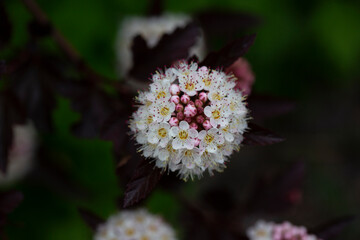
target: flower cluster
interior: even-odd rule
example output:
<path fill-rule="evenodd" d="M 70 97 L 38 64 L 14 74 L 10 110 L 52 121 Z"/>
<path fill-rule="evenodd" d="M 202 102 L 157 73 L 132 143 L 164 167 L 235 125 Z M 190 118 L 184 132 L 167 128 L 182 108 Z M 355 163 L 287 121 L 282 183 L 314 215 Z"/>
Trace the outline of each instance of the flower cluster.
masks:
<path fill-rule="evenodd" d="M 33 160 L 36 148 L 37 143 L 36 138 L 36 132 L 32 122 L 24 125 L 15 125 L 13 128 L 13 142 L 11 148 L 9 152 L 7 173 L 0 172 L 0 185 L 6 185 L 18 180 L 28 173 L 33 164 Z"/>
<path fill-rule="evenodd" d="M 193 20 L 190 16 L 182 14 L 164 14 L 164 15 L 148 17 L 126 17 L 119 28 L 116 44 L 116 49 L 118 61 L 118 66 L 120 67 L 119 72 L 122 77 L 126 76 L 126 75 L 132 66 L 133 62 L 131 47 L 134 39 L 138 34 L 144 39 L 150 48 L 155 47 L 164 34 L 169 34 L 175 31 L 176 28 L 185 26 Z M 205 42 L 203 34 L 200 34 L 195 44 L 189 51 L 189 56 L 195 55 L 200 59 L 204 58 L 205 50 Z M 128 84 L 135 84 L 137 80 L 131 79 Z M 134 86 L 138 88 L 143 86 Z"/>
<path fill-rule="evenodd" d="M 124 210 L 108 219 L 107 222 L 99 227 L 95 235 L 95 240 L 175 240 L 175 233 L 173 229 L 167 223 L 163 221 L 161 217 L 153 215 L 149 213 L 143 209 L 137 210 Z"/>
<path fill-rule="evenodd" d="M 173 171 L 178 171 L 182 179 L 186 180 L 195 176 L 201 177 L 204 171 L 208 170 L 211 175 L 214 170 L 219 171 L 224 169 L 226 160 L 234 150 L 239 150 L 240 143 L 243 139 L 243 134 L 247 127 L 247 109 L 241 92 L 234 89 L 236 79 L 231 75 L 215 70 L 211 70 L 204 66 L 199 68 L 197 63 L 189 63 L 181 61 L 163 73 L 157 73 L 152 76 L 152 83 L 149 91 L 139 93 L 137 99 L 139 106 L 138 110 L 134 113 L 130 122 L 131 131 L 140 145 L 140 149 L 145 157 L 156 159 L 156 166 L 160 168 L 167 168 Z"/>
<path fill-rule="evenodd" d="M 277 224 L 270 222 L 265 222 L 260 220 L 253 226 L 248 229 L 247 234 L 250 240 L 319 240 L 317 237 L 308 233 L 306 228 L 304 227 L 295 226 L 288 222 L 280 223 L 282 224 Z"/>

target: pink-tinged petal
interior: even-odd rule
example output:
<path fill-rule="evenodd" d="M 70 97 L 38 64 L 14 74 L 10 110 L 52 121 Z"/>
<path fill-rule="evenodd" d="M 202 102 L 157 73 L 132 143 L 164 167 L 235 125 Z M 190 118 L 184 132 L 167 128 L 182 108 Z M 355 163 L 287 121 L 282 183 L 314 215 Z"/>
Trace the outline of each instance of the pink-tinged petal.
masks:
<path fill-rule="evenodd" d="M 188 149 L 193 149 L 194 145 L 192 139 L 188 138 L 185 142 L 185 147 Z"/>
<path fill-rule="evenodd" d="M 207 131 L 205 130 L 203 130 L 198 133 L 198 138 L 200 139 L 204 139 L 205 135 L 206 137 Z"/>
<path fill-rule="evenodd" d="M 170 131 L 170 135 L 174 137 L 178 135 L 179 129 L 179 127 L 175 126 L 171 128 Z"/>
<path fill-rule="evenodd" d="M 215 153 L 217 150 L 217 146 L 214 144 L 209 144 L 206 148 L 208 152 L 213 153 Z"/>
<path fill-rule="evenodd" d="M 217 123 L 214 118 L 210 118 L 210 122 L 213 127 L 216 128 L 218 124 Z"/>
<path fill-rule="evenodd" d="M 191 127 L 188 131 L 189 135 L 191 138 L 195 138 L 198 137 L 198 131 L 192 128 Z"/>
<path fill-rule="evenodd" d="M 178 149 L 182 148 L 183 144 L 178 138 L 175 138 L 172 142 L 172 146 L 174 149 Z"/>
<path fill-rule="evenodd" d="M 181 121 L 179 125 L 180 129 L 185 130 L 189 129 L 189 125 L 188 122 L 184 121 Z"/>
<path fill-rule="evenodd" d="M 212 115 L 212 108 L 209 106 L 208 106 L 204 108 L 204 113 L 207 117 L 211 117 Z"/>

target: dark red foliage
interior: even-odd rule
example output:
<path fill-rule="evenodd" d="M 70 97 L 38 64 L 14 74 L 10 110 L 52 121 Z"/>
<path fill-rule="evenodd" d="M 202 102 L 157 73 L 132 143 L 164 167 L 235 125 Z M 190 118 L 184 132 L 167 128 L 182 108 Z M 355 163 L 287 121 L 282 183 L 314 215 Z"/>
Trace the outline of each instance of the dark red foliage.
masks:
<path fill-rule="evenodd" d="M 143 199 L 146 198 L 155 187 L 163 174 L 162 169 L 156 167 L 150 163 L 148 159 L 142 159 L 141 161 L 135 170 L 130 181 L 127 184 L 125 192 L 123 207 L 125 208 L 129 207 Z"/>
<path fill-rule="evenodd" d="M 78 211 L 82 218 L 85 222 L 92 230 L 92 231 L 96 232 L 98 227 L 103 223 L 105 222 L 104 220 L 95 214 L 89 211 L 82 208 L 79 208 Z"/>
<path fill-rule="evenodd" d="M 261 21 L 259 18 L 253 15 L 241 12 L 222 11 L 217 9 L 210 9 L 212 10 L 207 10 L 200 12 L 196 14 L 196 18 L 200 22 L 202 27 L 207 35 L 214 36 L 233 36 L 242 31 L 246 30 L 250 28 L 253 28 L 259 25 Z"/>
<path fill-rule="evenodd" d="M 277 176 L 273 178 L 267 178 L 263 177 L 258 180 L 254 189 L 247 202 L 246 207 L 247 211 L 252 212 L 258 211 L 275 212 L 283 211 L 291 207 L 300 203 L 302 199 L 305 168 L 303 163 L 300 162 L 295 164 L 288 169 L 281 173 Z"/>
<path fill-rule="evenodd" d="M 0 232 L 2 231 L 6 223 L 7 219 L 7 215 L 11 213 L 14 209 L 18 207 L 18 205 L 22 202 L 23 198 L 24 198 L 22 193 L 17 191 L 8 191 L 10 192 L 5 192 L 0 194 Z"/>
<path fill-rule="evenodd" d="M 253 35 L 246 36 L 236 40 L 230 43 L 223 48 L 218 51 L 209 53 L 206 58 L 198 65 L 202 66 L 206 66 L 213 69 L 219 68 L 223 68 L 224 69 L 228 67 L 233 63 L 240 57 L 244 56 L 253 44 L 255 40 L 256 34 L 251 34 Z"/>
<path fill-rule="evenodd" d="M 140 36 L 135 37 L 132 47 L 133 62 L 133 66 L 129 73 L 129 75 L 146 82 L 157 69 L 165 66 L 169 66 L 177 60 L 188 58 L 189 50 L 195 44 L 200 32 L 199 27 L 194 23 L 190 23 L 184 27 L 178 28 L 171 34 L 164 34 L 156 46 L 152 48 L 148 48 L 146 41 Z"/>
<path fill-rule="evenodd" d="M 242 144 L 247 145 L 258 145 L 263 146 L 270 145 L 284 141 L 285 139 L 276 134 L 271 131 L 257 125 L 257 124 L 250 122 L 248 126 L 249 130 L 243 134 L 244 138 Z"/>
<path fill-rule="evenodd" d="M 314 234 L 320 239 L 324 240 L 328 240 L 335 239 L 343 230 L 346 227 L 350 224 L 355 220 L 355 216 L 346 216 L 331 221 L 320 226 L 315 229 L 311 230 L 310 232 Z"/>
<path fill-rule="evenodd" d="M 9 73 L 10 87 L 15 93 L 24 107 L 25 108 L 27 117 L 32 120 L 36 128 L 41 131 L 48 131 L 52 130 L 52 112 L 56 106 L 55 93 L 53 89 L 54 82 L 62 80 L 63 65 L 59 60 L 50 56 L 44 55 L 37 49 L 35 45 L 31 45 L 25 52 L 23 52 L 14 60 L 9 68 L 11 68 L 11 72 Z"/>
<path fill-rule="evenodd" d="M 291 100 L 285 98 L 272 96 L 260 95 L 259 95 L 254 94 L 249 97 L 247 101 L 249 109 L 251 110 L 251 116 L 259 122 L 265 119 L 275 117 L 284 114 L 288 113 L 293 110 L 294 110 L 295 106 L 295 102 Z"/>

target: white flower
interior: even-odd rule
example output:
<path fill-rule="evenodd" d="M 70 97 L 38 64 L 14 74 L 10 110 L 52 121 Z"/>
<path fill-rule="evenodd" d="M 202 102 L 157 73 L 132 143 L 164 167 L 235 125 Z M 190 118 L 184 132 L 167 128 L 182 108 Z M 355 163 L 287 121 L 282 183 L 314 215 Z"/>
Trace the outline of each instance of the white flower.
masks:
<path fill-rule="evenodd" d="M 99 226 L 94 236 L 94 240 L 176 240 L 174 229 L 169 225 L 160 217 L 149 213 L 143 209 L 138 210 L 123 210 L 115 215 L 110 217 L 105 223 Z"/>
<path fill-rule="evenodd" d="M 218 133 L 218 129 L 216 128 L 212 128 L 207 131 L 206 130 L 202 130 L 199 134 L 198 138 L 201 140 L 200 147 L 200 149 L 202 149 L 206 150 L 211 153 L 215 153 L 217 150 L 217 145 L 224 143 L 224 138 Z"/>
<path fill-rule="evenodd" d="M 180 154 L 182 161 L 183 164 L 186 168 L 191 169 L 195 168 L 195 166 L 200 164 L 201 162 L 201 158 L 200 151 L 198 148 L 194 148 L 192 149 L 188 149 L 182 150 Z"/>
<path fill-rule="evenodd" d="M 248 229 L 247 231 L 247 235 L 250 240 L 272 240 L 272 233 L 274 224 L 270 222 L 261 221 L 261 220 L 257 222 L 256 223 L 256 224 Z"/>
<path fill-rule="evenodd" d="M 159 143 L 160 148 L 161 147 L 165 147 L 169 141 L 170 139 L 170 131 L 169 133 L 170 128 L 170 124 L 166 122 L 161 122 L 163 123 L 155 123 L 150 126 L 148 135 L 148 139 L 149 143 L 155 144 Z"/>
<path fill-rule="evenodd" d="M 233 151 L 238 151 L 243 138 L 243 134 L 247 127 L 247 110 L 241 95 L 233 89 L 234 85 L 233 77 L 222 72 L 213 70 L 203 67 L 199 68 L 197 63 L 188 63 L 184 61 L 178 61 L 173 68 L 167 69 L 164 73 L 160 71 L 153 75 L 149 91 L 140 94 L 138 102 L 140 103 L 138 110 L 134 113 L 130 122 L 130 129 L 140 147 L 139 148 L 143 155 L 148 158 L 154 158 L 156 167 L 177 171 L 182 179 L 201 177 L 204 171 L 208 171 L 212 175 L 214 171 L 222 172 L 226 167 L 225 163 Z"/>
<path fill-rule="evenodd" d="M 175 137 L 172 143 L 173 148 L 176 149 L 180 149 L 184 148 L 191 149 L 195 146 L 194 145 L 193 139 L 197 137 L 198 133 L 195 129 L 191 129 L 189 128 L 189 124 L 185 121 L 181 121 L 178 128 L 177 126 L 172 127 L 170 131 L 172 136 Z"/>
<path fill-rule="evenodd" d="M 163 100 L 165 101 L 160 100 L 162 101 L 158 101 L 150 106 L 150 112 L 153 116 L 153 119 L 157 121 L 158 122 L 166 122 L 170 120 L 171 116 L 175 109 L 175 104 L 171 102 L 167 101 Z"/>
<path fill-rule="evenodd" d="M 314 235 L 308 234 L 306 228 L 301 226 L 295 226 L 288 222 L 284 222 L 280 224 L 270 222 L 266 222 L 262 220 L 258 220 L 254 226 L 248 228 L 247 233 L 249 240 L 291 240 L 295 239 L 304 240 L 320 240 Z"/>
<path fill-rule="evenodd" d="M 218 124 L 219 125 L 222 127 L 224 127 L 228 124 L 229 120 L 228 115 L 229 117 L 229 112 L 227 107 L 223 106 L 220 104 L 215 104 L 217 105 L 213 105 L 205 107 L 204 110 L 205 115 L 210 118 L 210 122 L 212 126 L 216 128 Z"/>
<path fill-rule="evenodd" d="M 36 148 L 37 143 L 36 138 L 36 132 L 33 124 L 30 122 L 24 125 L 15 125 L 13 128 L 13 142 L 11 147 L 9 150 L 7 171 L 6 174 L 0 172 L 0 185 L 5 185 L 10 184 L 20 179 L 26 175 L 30 170 L 33 164 L 34 156 Z"/>

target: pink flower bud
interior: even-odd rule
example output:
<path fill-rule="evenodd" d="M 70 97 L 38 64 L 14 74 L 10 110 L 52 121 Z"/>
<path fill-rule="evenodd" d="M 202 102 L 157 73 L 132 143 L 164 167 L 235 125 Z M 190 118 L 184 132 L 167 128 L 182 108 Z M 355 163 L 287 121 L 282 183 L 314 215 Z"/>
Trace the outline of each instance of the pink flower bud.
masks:
<path fill-rule="evenodd" d="M 179 120 L 175 117 L 171 117 L 169 121 L 170 126 L 178 126 L 179 122 Z"/>
<path fill-rule="evenodd" d="M 195 103 L 194 102 L 190 100 L 188 104 L 191 105 L 195 106 Z"/>
<path fill-rule="evenodd" d="M 190 100 L 190 97 L 188 95 L 184 94 L 181 96 L 181 102 L 185 104 L 188 104 Z"/>
<path fill-rule="evenodd" d="M 185 108 L 184 111 L 185 116 L 188 117 L 193 117 L 197 114 L 197 110 L 195 106 L 193 105 L 188 104 Z"/>
<path fill-rule="evenodd" d="M 195 147 L 197 147 L 200 143 L 200 139 L 196 138 L 193 140 L 193 142 Z"/>
<path fill-rule="evenodd" d="M 177 118 L 179 121 L 184 120 L 185 117 L 183 113 L 182 112 L 178 112 L 177 114 Z"/>
<path fill-rule="evenodd" d="M 176 112 L 183 112 L 184 108 L 185 107 L 181 104 L 177 104 L 175 108 Z"/>
<path fill-rule="evenodd" d="M 203 107 L 198 107 L 197 110 L 198 115 L 199 114 L 203 114 L 204 110 Z"/>
<path fill-rule="evenodd" d="M 191 123 L 192 119 L 193 118 L 187 117 L 186 116 L 184 120 L 189 123 Z"/>
<path fill-rule="evenodd" d="M 193 122 L 190 124 L 190 128 L 192 128 L 196 130 L 198 129 L 198 125 L 194 122 Z"/>
<path fill-rule="evenodd" d="M 240 58 L 225 70 L 228 73 L 233 73 L 236 78 L 237 78 L 236 84 L 237 85 L 233 88 L 241 91 L 246 95 L 248 95 L 251 93 L 252 87 L 255 81 L 255 76 L 248 61 L 244 58 Z"/>
<path fill-rule="evenodd" d="M 180 100 L 179 96 L 175 95 L 171 97 L 170 101 L 176 104 L 177 104 L 181 101 Z"/>
<path fill-rule="evenodd" d="M 203 116 L 201 115 L 200 115 L 196 117 L 196 122 L 200 124 L 202 124 L 205 120 Z"/>
<path fill-rule="evenodd" d="M 212 126 L 209 120 L 205 120 L 203 123 L 203 126 L 205 130 L 207 130 L 211 128 L 212 128 Z"/>
<path fill-rule="evenodd" d="M 208 99 L 207 94 L 205 92 L 201 92 L 199 95 L 199 100 L 203 102 L 204 104 Z"/>
<path fill-rule="evenodd" d="M 202 107 L 203 106 L 203 102 L 201 100 L 197 99 L 195 101 L 195 106 L 198 107 Z"/>
<path fill-rule="evenodd" d="M 180 93 L 180 89 L 178 85 L 176 84 L 172 84 L 170 87 L 170 93 L 173 95 L 178 95 Z"/>

